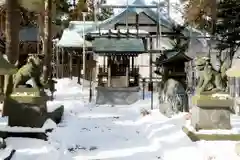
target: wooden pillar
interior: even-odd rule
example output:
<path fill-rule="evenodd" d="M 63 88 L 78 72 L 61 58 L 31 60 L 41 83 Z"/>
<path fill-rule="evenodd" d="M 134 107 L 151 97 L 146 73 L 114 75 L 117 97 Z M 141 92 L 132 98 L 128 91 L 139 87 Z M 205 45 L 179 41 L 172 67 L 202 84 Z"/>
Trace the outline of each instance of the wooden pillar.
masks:
<path fill-rule="evenodd" d="M 52 14 L 52 9 L 53 7 L 52 0 L 49 0 L 45 1 L 45 8 L 44 23 L 45 27 L 44 28 L 44 41 L 43 50 L 44 56 L 43 73 L 43 78 L 45 82 L 46 82 L 49 77 L 51 77 L 52 69 L 51 65 L 52 53 L 52 19 L 53 21 Z"/>
<path fill-rule="evenodd" d="M 153 70 L 152 65 L 153 57 L 152 52 L 150 52 L 149 59 L 149 90 L 150 92 L 153 88 L 152 79 L 152 74 Z M 154 49 L 153 48 L 153 40 L 154 39 L 150 38 L 150 43 L 149 41 L 150 45 L 149 43 L 150 47 L 150 50 Z"/>
<path fill-rule="evenodd" d="M 4 28 L 5 22 L 4 24 L 5 20 L 4 22 L 4 14 L 2 13 L 0 14 L 1 18 L 1 23 L 0 21 L 1 25 L 1 30 L 3 34 Z"/>
<path fill-rule="evenodd" d="M 103 59 L 103 72 L 105 72 L 106 64 L 106 56 L 104 54 Z"/>
<path fill-rule="evenodd" d="M 134 56 L 130 57 L 132 58 L 132 72 L 134 69 Z"/>
<path fill-rule="evenodd" d="M 96 63 L 95 74 L 95 80 L 98 80 L 99 69 L 98 58 L 95 59 L 97 59 Z"/>
<path fill-rule="evenodd" d="M 60 52 L 59 54 L 59 48 L 60 47 L 56 46 L 56 77 L 59 78 L 60 77 L 59 74 L 59 66 L 60 68 L 59 56 Z"/>
<path fill-rule="evenodd" d="M 107 67 L 108 65 L 108 71 L 107 84 L 108 87 L 111 87 L 111 59 L 112 61 L 111 56 L 108 56 L 108 62 Z"/>
<path fill-rule="evenodd" d="M 80 65 L 81 61 L 81 57 L 78 53 L 77 58 L 77 76 L 78 78 L 77 83 L 80 84 L 81 84 L 80 78 L 81 76 L 81 63 Z"/>
<path fill-rule="evenodd" d="M 0 75 L 0 95 L 3 94 L 4 94 L 4 75 Z"/>
<path fill-rule="evenodd" d="M 136 14 L 135 20 L 137 21 L 135 22 L 136 24 L 137 36 L 139 36 L 139 14 Z"/>
<path fill-rule="evenodd" d="M 129 87 L 129 81 L 130 77 L 129 79 L 130 75 L 129 77 L 130 67 L 130 57 L 126 57 L 126 65 L 127 63 L 126 70 L 126 86 Z"/>
<path fill-rule="evenodd" d="M 149 77 L 150 83 L 149 84 L 149 88 L 151 91 L 151 111 L 153 108 L 153 87 L 152 74 L 153 70 L 152 66 L 153 56 L 152 55 L 152 51 L 150 52 L 149 61 L 149 67 L 150 65 L 149 72 Z M 150 47 L 150 51 L 151 50 L 153 49 L 152 38 L 150 38 L 150 45 L 149 43 Z"/>
<path fill-rule="evenodd" d="M 135 76 L 133 77 L 134 79 L 134 87 L 137 83 L 137 79 L 136 75 L 137 77 L 136 72 L 136 68 L 134 68 L 134 56 L 130 57 L 132 58 L 132 76 Z"/>
<path fill-rule="evenodd" d="M 72 53 L 68 53 L 69 55 L 69 75 L 71 80 L 73 76 L 73 69 L 72 66 L 73 68 L 72 60 L 73 58 Z"/>
<path fill-rule="evenodd" d="M 61 78 L 65 77 L 64 76 L 64 49 L 62 47 L 61 52 L 61 54 L 62 58 L 61 56 L 62 60 L 61 59 L 62 62 L 62 77 Z"/>

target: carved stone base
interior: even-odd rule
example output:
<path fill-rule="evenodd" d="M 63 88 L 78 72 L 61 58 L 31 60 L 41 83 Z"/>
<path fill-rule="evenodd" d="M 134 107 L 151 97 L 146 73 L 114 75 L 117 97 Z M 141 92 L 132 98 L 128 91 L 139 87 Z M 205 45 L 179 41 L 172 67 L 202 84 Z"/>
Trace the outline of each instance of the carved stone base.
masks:
<path fill-rule="evenodd" d="M 15 89 L 15 92 L 8 97 L 5 97 L 3 111 L 3 116 L 8 116 L 9 120 L 8 121 L 8 125 L 11 126 L 31 127 L 36 128 L 41 128 L 44 123 L 46 120 L 48 115 L 47 114 L 46 104 L 48 97 L 44 92 L 39 92 L 37 89 L 33 88 L 18 88 L 20 89 Z"/>
<path fill-rule="evenodd" d="M 197 95 L 193 97 L 193 102 L 194 106 L 192 109 L 191 124 L 196 130 L 203 129 L 231 129 L 230 116 L 231 112 L 230 108 L 233 104 L 233 100 L 231 99 L 223 99 L 218 97 L 214 97 L 211 95 Z"/>
<path fill-rule="evenodd" d="M 16 126 L 27 127 L 40 128 L 42 127 L 47 118 L 47 114 L 46 105 L 47 104 L 35 105 L 27 103 L 20 103 L 17 101 L 11 98 L 6 98 L 4 101 L 4 105 L 3 116 L 8 116 L 9 119 L 8 124 L 10 126 Z"/>

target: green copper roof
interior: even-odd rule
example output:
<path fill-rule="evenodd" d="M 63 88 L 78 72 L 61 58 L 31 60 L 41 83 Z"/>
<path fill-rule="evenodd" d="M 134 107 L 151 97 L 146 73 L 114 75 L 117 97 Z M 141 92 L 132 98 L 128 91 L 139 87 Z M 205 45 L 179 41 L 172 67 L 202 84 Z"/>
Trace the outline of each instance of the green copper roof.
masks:
<path fill-rule="evenodd" d="M 140 53 L 144 53 L 145 51 L 144 43 L 143 43 L 142 39 L 133 38 L 125 39 L 127 38 L 122 39 L 112 38 L 111 39 L 105 38 L 96 38 L 92 43 L 93 49 L 95 53 L 103 53 L 107 54 L 108 53 L 114 54 L 118 53 L 123 54 L 129 54 L 134 53 L 132 54 Z"/>
<path fill-rule="evenodd" d="M 2 54 L 0 54 L 0 75 L 9 75 L 13 74 L 17 72 L 17 68 L 12 64 L 11 64 L 4 58 Z"/>

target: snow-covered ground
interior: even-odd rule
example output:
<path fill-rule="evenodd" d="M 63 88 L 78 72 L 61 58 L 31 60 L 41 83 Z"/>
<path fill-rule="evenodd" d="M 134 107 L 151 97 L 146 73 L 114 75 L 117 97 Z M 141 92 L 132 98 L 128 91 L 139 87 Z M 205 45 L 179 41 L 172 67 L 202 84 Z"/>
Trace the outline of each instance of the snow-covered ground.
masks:
<path fill-rule="evenodd" d="M 97 106 L 93 103 L 88 103 L 88 89 L 83 89 L 73 80 L 65 79 L 61 79 L 56 86 L 57 90 L 54 101 L 48 103 L 48 109 L 51 110 L 62 104 L 66 107 L 63 120 L 52 133 L 49 133 L 49 140 L 45 141 L 27 138 L 7 138 L 6 140 L 8 147 L 16 149 L 16 153 L 12 159 L 16 160 L 104 160 L 153 160 L 157 159 L 164 160 L 235 160 L 240 159 L 234 152 L 234 146 L 236 142 L 223 142 L 219 141 L 215 142 L 210 142 L 202 141 L 194 143 L 184 134 L 181 128 L 185 123 L 186 114 L 182 113 L 170 119 L 159 113 L 157 109 L 151 111 L 151 114 L 144 116 L 140 113 L 142 108 L 149 110 L 150 106 L 149 96 L 147 95 L 145 100 L 141 100 L 134 105 L 126 106 Z M 154 107 L 157 108 L 157 96 L 154 94 Z M 5 152 L 0 150 L 0 155 Z"/>

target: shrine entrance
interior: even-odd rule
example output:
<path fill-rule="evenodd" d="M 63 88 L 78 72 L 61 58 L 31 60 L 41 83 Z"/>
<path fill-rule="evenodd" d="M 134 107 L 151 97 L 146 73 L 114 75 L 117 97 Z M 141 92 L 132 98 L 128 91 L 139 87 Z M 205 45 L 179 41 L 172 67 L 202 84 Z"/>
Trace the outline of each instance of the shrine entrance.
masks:
<path fill-rule="evenodd" d="M 135 59 L 139 54 L 147 52 L 146 47 L 145 38 L 148 33 L 140 35 L 134 35 L 134 33 L 138 33 L 134 30 L 111 30 L 107 31 L 101 31 L 98 33 L 91 33 L 86 36 L 93 38 L 92 39 L 93 51 L 100 57 L 101 57 L 103 62 L 99 62 L 102 66 L 98 65 L 98 85 L 96 88 L 97 92 L 96 103 L 100 105 L 104 104 L 117 105 L 128 105 L 134 103 L 140 99 L 139 90 L 140 90 L 139 83 L 139 67 L 135 65 Z"/>
<path fill-rule="evenodd" d="M 107 87 L 134 87 L 139 85 L 139 67 L 134 64 L 134 60 L 137 55 L 135 54 L 127 54 L 129 55 L 123 54 L 107 54 L 109 55 L 104 55 L 104 59 L 107 59 L 107 64 L 102 65 L 104 66 L 99 66 L 98 82 L 98 86 Z"/>

